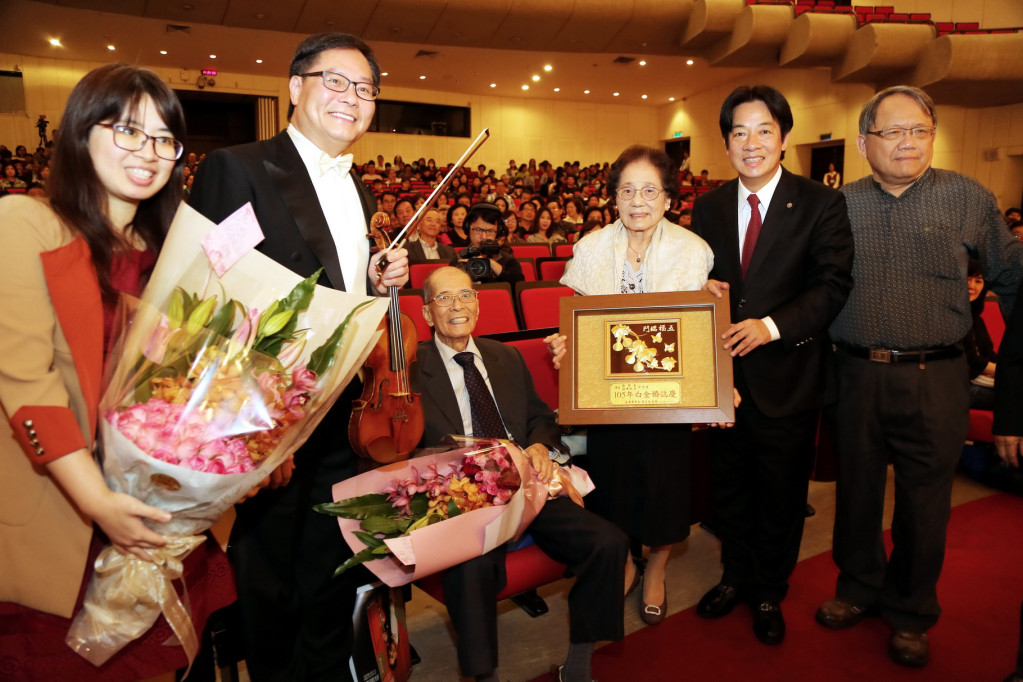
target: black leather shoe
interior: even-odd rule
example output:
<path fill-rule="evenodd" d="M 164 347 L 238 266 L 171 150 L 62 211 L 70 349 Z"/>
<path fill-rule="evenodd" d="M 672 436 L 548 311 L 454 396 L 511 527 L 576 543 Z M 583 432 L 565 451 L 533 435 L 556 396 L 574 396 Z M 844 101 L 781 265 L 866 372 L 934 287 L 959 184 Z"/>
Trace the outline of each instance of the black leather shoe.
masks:
<path fill-rule="evenodd" d="M 775 602 L 766 601 L 755 605 L 753 619 L 753 629 L 756 636 L 762 643 L 770 645 L 780 644 L 784 639 L 786 630 L 785 623 L 779 604 Z"/>
<path fill-rule="evenodd" d="M 698 616 L 711 619 L 722 617 L 729 614 L 740 600 L 738 589 L 720 582 L 700 599 L 696 611 Z"/>

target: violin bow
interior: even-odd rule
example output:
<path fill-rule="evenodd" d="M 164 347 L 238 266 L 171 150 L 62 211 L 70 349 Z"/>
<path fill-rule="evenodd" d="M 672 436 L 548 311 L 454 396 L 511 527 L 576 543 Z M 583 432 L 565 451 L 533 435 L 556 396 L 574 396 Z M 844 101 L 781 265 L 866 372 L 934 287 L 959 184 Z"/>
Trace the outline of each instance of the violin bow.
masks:
<path fill-rule="evenodd" d="M 475 139 L 440 182 L 427 199 L 420 207 L 402 230 L 392 239 L 390 244 L 383 250 L 384 254 L 395 248 L 402 248 L 407 240 L 403 237 L 409 229 L 420 221 L 422 217 L 455 177 L 457 171 L 463 168 L 465 164 L 490 136 L 489 128 L 485 128 Z M 386 260 L 382 256 L 377 265 L 386 267 Z"/>

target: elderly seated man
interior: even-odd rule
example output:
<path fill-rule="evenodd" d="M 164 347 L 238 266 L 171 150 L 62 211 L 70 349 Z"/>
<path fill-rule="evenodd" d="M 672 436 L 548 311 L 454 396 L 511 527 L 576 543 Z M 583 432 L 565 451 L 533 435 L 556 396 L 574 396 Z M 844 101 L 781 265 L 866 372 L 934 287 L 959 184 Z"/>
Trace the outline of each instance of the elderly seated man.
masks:
<path fill-rule="evenodd" d="M 518 350 L 495 341 L 472 337 L 480 307 L 468 274 L 454 267 L 445 267 L 431 273 L 424 284 L 424 317 L 434 331 L 434 339 L 419 344 L 413 376 L 414 390 L 419 391 L 426 424 L 421 446 L 435 446 L 447 434 L 510 438 L 522 447 L 541 482 L 550 480 L 561 434 L 553 412 L 536 393 L 528 368 Z M 563 496 L 547 502 L 528 529 L 538 546 L 553 559 L 567 564 L 576 581 L 569 594 L 570 644 L 568 656 L 555 678 L 572 682 L 590 679 L 590 662 L 595 642 L 623 638 L 624 575 L 628 538 L 615 526 Z M 498 680 L 497 596 L 506 583 L 504 563 L 506 551 L 504 546 L 448 570 L 443 577 L 444 598 L 457 635 L 458 661 L 463 674 L 481 680 Z"/>

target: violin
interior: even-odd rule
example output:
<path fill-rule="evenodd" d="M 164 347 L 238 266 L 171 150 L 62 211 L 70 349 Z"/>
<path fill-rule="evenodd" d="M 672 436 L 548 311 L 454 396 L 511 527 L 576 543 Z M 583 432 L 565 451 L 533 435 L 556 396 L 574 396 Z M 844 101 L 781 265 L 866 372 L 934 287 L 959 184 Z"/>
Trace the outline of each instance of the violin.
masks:
<path fill-rule="evenodd" d="M 354 402 L 349 424 L 349 441 L 357 454 L 378 463 L 385 464 L 407 459 L 412 450 L 418 446 L 424 430 L 424 420 L 419 393 L 412 393 L 409 368 L 416 359 L 417 336 L 413 319 L 400 311 L 398 300 L 398 287 L 392 285 L 389 289 L 390 302 L 387 316 L 382 326 L 386 324 L 386 332 L 370 352 L 364 364 L 364 383 L 362 396 Z"/>
<path fill-rule="evenodd" d="M 400 311 L 397 286 L 388 286 L 390 300 L 386 322 L 386 332 L 370 352 L 363 366 L 364 382 L 362 397 L 354 401 L 349 424 L 349 440 L 356 454 L 381 464 L 388 464 L 408 458 L 421 440 L 425 425 L 419 394 L 412 392 L 408 367 L 416 360 L 417 336 L 413 319 Z M 371 220 L 367 237 L 374 243 L 375 251 L 386 251 L 403 246 L 405 234 L 418 224 L 428 207 L 434 203 L 455 176 L 454 172 L 448 174 L 393 240 L 387 235 L 386 226 L 389 222 L 386 213 L 376 213 Z M 460 169 L 489 136 L 489 129 L 485 129 L 473 142 L 455 165 Z M 383 256 L 378 264 L 382 271 L 386 264 Z"/>

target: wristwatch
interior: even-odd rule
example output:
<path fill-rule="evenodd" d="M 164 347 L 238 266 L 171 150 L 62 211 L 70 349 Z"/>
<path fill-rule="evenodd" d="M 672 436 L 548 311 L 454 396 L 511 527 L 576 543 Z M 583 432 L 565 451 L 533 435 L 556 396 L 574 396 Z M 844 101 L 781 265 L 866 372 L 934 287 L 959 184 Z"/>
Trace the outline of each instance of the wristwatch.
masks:
<path fill-rule="evenodd" d="M 548 450 L 550 459 L 557 464 L 563 466 L 569 464 L 571 461 L 571 454 L 568 448 L 563 443 L 558 447 L 549 447 Z"/>

